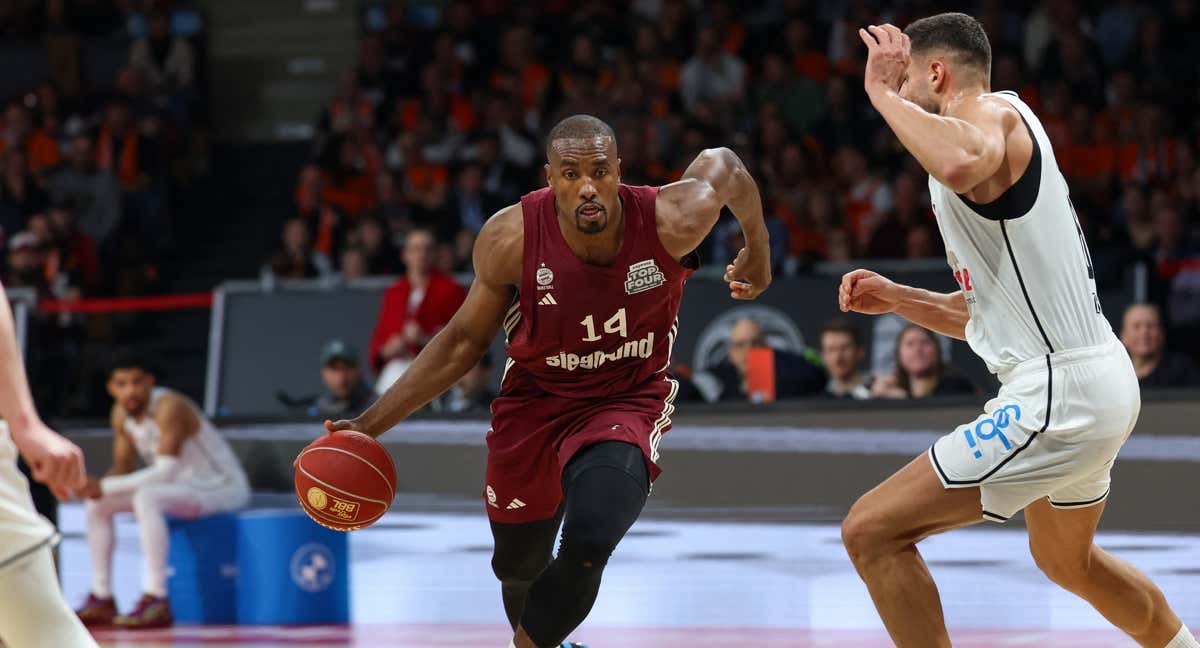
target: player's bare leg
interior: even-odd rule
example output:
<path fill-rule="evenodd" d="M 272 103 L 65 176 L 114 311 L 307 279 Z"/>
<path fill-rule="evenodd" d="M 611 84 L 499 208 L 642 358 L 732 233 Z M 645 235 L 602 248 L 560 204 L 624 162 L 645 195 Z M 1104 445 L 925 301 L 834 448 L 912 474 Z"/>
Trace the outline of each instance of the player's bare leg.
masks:
<path fill-rule="evenodd" d="M 847 551 L 859 574 L 867 586 L 876 608 L 897 648 L 938 646 L 948 648 L 950 644 L 937 587 L 915 544 L 928 536 L 981 521 L 982 507 L 978 488 L 946 489 L 938 479 L 927 456 L 921 455 L 855 502 L 842 527 L 842 535 Z"/>
<path fill-rule="evenodd" d="M 1055 509 L 1045 498 L 1025 508 L 1031 552 L 1038 567 L 1056 584 L 1088 601 L 1099 613 L 1146 648 L 1163 648 L 1181 631 L 1182 622 L 1169 606 L 1162 592 L 1146 575 L 1130 564 L 1106 552 L 1093 543 L 1094 534 L 1104 508 L 1104 503 L 1077 509 Z"/>

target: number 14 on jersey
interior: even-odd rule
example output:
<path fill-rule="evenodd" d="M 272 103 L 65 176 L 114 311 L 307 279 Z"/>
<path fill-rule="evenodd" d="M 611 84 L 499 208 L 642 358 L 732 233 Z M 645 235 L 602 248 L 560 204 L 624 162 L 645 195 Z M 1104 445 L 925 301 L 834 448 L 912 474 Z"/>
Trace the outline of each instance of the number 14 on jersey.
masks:
<path fill-rule="evenodd" d="M 603 333 L 618 333 L 623 339 L 628 337 L 626 310 L 623 306 L 611 317 L 603 323 Z M 593 342 L 601 340 L 602 336 L 596 333 L 594 315 L 589 315 L 579 323 L 586 329 L 586 336 L 581 339 L 586 342 Z"/>

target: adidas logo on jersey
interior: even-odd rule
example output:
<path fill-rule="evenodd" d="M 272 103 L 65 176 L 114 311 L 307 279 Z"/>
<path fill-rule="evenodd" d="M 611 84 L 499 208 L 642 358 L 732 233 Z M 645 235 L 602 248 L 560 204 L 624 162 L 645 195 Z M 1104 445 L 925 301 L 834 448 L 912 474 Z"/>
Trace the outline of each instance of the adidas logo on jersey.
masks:
<path fill-rule="evenodd" d="M 554 305 L 558 304 L 551 293 L 546 293 L 538 302 L 538 304 L 543 306 Z"/>
<path fill-rule="evenodd" d="M 522 508 L 527 505 L 522 501 L 520 499 L 514 498 L 506 507 L 507 510 L 514 510 Z"/>

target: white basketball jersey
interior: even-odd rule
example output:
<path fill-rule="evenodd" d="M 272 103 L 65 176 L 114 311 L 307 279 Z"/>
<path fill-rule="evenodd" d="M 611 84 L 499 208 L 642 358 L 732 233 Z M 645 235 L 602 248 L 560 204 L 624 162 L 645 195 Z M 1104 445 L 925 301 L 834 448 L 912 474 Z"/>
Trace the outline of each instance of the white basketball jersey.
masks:
<path fill-rule="evenodd" d="M 1100 345 L 1116 338 L 1101 311 L 1090 255 L 1070 199 L 1067 184 L 1058 167 L 1048 137 L 1033 111 L 1013 92 L 998 92 L 985 95 L 1007 101 L 1018 110 L 1033 139 L 1033 156 L 1023 176 L 996 200 L 983 205 L 970 202 L 929 176 L 932 205 L 946 246 L 948 261 L 965 296 L 970 316 L 966 329 L 967 342 L 993 373 L 1002 373 L 1026 360 L 1060 351 Z"/>
<path fill-rule="evenodd" d="M 203 485 L 213 485 L 246 484 L 247 479 L 238 459 L 232 449 L 207 418 L 199 414 L 201 423 L 198 432 L 184 442 L 178 457 L 178 471 L 176 479 L 181 482 Z M 163 396 L 173 392 L 167 388 L 157 387 L 152 389 L 148 406 L 141 422 L 128 415 L 125 420 L 124 430 L 130 437 L 143 461 L 148 465 L 153 463 L 157 456 L 160 432 L 154 418 L 157 407 Z"/>

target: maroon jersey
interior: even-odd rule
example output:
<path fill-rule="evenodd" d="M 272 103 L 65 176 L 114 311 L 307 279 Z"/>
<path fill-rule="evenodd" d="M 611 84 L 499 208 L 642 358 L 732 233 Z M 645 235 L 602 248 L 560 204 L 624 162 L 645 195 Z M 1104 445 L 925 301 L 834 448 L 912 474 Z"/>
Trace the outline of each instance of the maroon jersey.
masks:
<path fill-rule="evenodd" d="M 657 187 L 619 185 L 619 197 L 623 206 L 625 231 L 621 248 L 610 267 L 587 265 L 569 247 L 559 227 L 553 191 L 547 187 L 521 197 L 524 220 L 524 259 L 519 295 L 504 322 L 509 360 L 501 393 L 532 385 L 548 393 L 571 398 L 600 398 L 629 391 L 666 372 L 677 331 L 677 316 L 685 282 L 694 270 L 683 266 L 665 250 L 658 238 L 656 212 Z"/>

